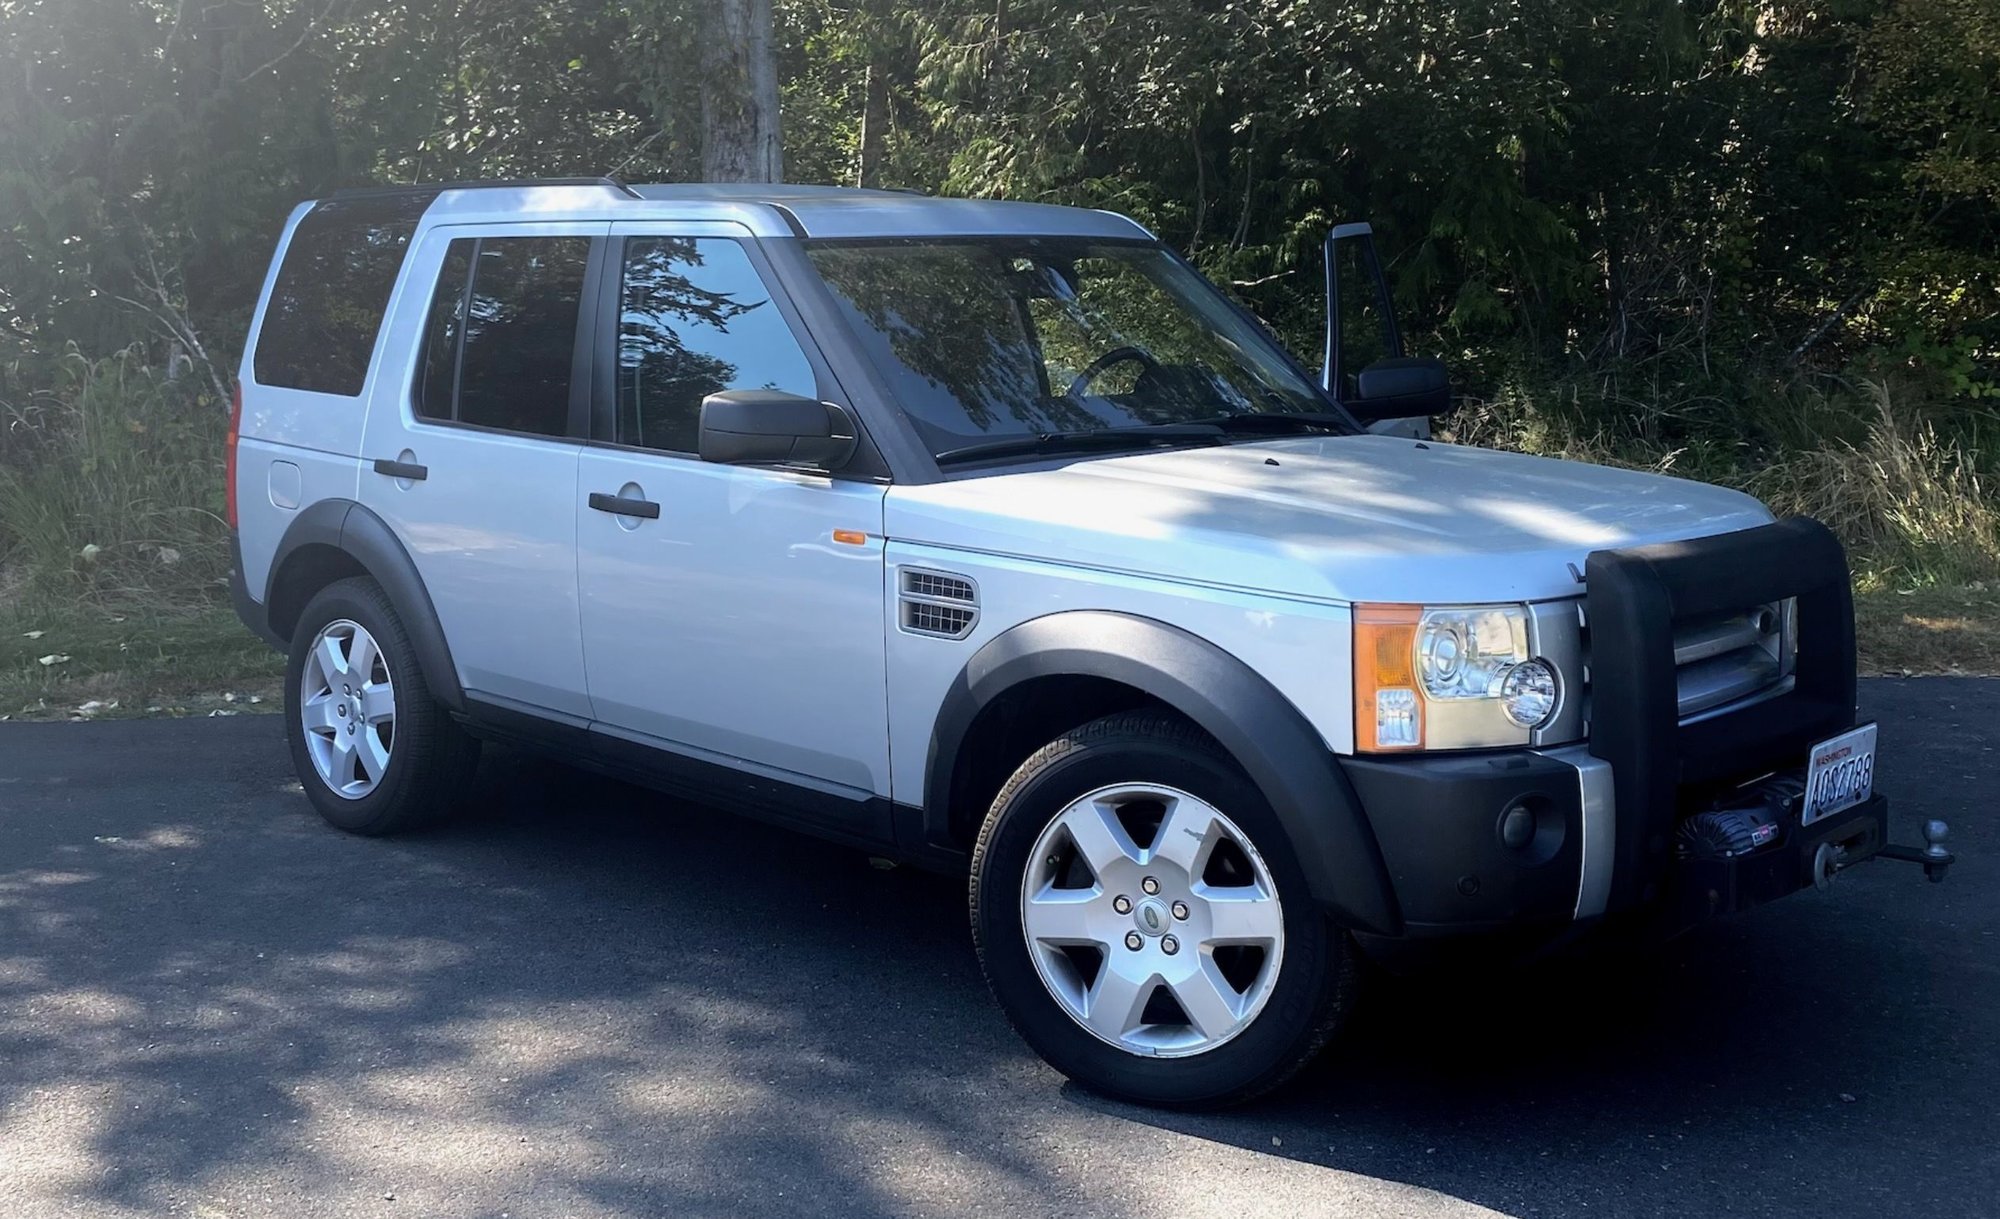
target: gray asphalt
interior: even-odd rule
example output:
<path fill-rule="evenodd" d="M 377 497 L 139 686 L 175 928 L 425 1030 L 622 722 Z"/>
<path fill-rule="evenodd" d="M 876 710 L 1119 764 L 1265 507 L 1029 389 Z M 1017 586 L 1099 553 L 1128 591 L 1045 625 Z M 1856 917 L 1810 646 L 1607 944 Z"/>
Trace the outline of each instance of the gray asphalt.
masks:
<path fill-rule="evenodd" d="M 1287 1093 L 1220 1117 L 1161 1114 L 1104 1102 L 1067 1085 L 1016 1041 L 982 987 L 965 928 L 960 886 L 509 753 L 488 756 L 472 816 L 407 840 L 361 841 L 324 829 L 297 790 L 274 718 L 0 726 L 0 1212 L 8 1216 L 1162 1215 L 1345 1214 L 1991 1216 L 2000 1210 L 2000 838 L 1989 812 L 2000 772 L 2000 682 L 1938 679 L 1865 684 L 1864 709 L 1882 720 L 1880 785 L 1896 797 L 1899 838 L 1927 815 L 1951 819 L 1964 860 L 1942 887 L 1887 862 L 1638 958 L 1377 987 L 1343 1041 Z"/>

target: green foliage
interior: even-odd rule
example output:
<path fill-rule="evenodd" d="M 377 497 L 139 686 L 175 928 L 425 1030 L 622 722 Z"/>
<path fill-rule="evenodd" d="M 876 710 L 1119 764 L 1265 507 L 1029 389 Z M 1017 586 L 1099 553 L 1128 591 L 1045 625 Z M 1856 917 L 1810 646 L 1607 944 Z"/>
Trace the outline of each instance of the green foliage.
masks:
<path fill-rule="evenodd" d="M 1571 372 L 1516 367 L 1503 375 L 1493 396 L 1467 402 L 1449 425 L 1452 440 L 1595 462 L 1625 465 L 1737 487 L 1758 496 L 1780 514 L 1806 514 L 1824 521 L 1846 541 L 1866 583 L 1904 588 L 2000 582 L 2000 499 L 1992 491 L 2000 475 L 2000 413 L 1938 410 L 1933 378 L 1901 372 L 1891 381 L 1752 382 L 1742 385 L 1666 381 L 1631 368 Z"/>
<path fill-rule="evenodd" d="M 1468 434 L 1646 462 L 1673 461 L 1737 481 L 1808 453 L 1861 462 L 1888 419 L 1853 384 L 1895 385 L 1893 434 L 1949 494 L 1991 503 L 2000 376 L 2000 12 L 1991 0 L 1369 0 L 777 0 L 787 166 L 794 178 L 1104 206 L 1134 214 L 1234 291 L 1304 356 L 1319 347 L 1319 241 L 1332 222 L 1374 222 L 1413 348 L 1447 358 L 1474 404 Z M 0 462 L 14 488 L 43 475 L 23 454 L 76 445 L 106 383 L 156 426 L 178 409 L 209 431 L 278 227 L 297 200 L 368 182 L 619 172 L 633 179 L 689 179 L 701 166 L 702 36 L 714 0 L 202 0 L 0 0 L 0 358 L 19 358 L 6 395 L 17 413 Z M 1936 566 L 1872 526 L 1855 533 L 1900 569 Z M 40 507 L 11 507 L 0 545 L 25 546 Z M 190 368 L 197 393 L 164 382 L 167 367 Z M 70 571 L 99 596 L 118 581 Z M 215 499 L 189 484 L 181 510 Z M 67 529 L 91 510 L 69 499 Z"/>
<path fill-rule="evenodd" d="M 185 370 L 173 380 L 147 364 L 136 347 L 93 362 L 71 347 L 31 375 L 45 387 L 20 395 L 25 367 L 8 369 L 0 387 L 0 555 L 16 583 L 4 600 L 60 604 L 83 600 L 117 608 L 154 608 L 213 600 L 224 586 L 230 558 L 223 519 L 221 467 L 226 416 L 203 378 Z"/>

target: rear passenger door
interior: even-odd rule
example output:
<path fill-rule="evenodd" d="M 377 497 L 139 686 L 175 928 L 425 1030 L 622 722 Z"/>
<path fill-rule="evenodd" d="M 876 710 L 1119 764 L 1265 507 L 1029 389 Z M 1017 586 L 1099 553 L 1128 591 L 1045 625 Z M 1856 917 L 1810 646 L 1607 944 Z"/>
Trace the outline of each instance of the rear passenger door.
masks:
<path fill-rule="evenodd" d="M 415 253 L 409 281 L 430 291 L 405 291 L 393 332 L 405 336 L 396 391 L 371 403 L 363 452 L 361 500 L 394 527 L 419 568 L 468 696 L 502 707 L 588 717 L 576 584 L 575 515 L 579 455 L 589 413 L 588 310 L 608 227 L 602 224 L 534 224 L 433 228 Z"/>
<path fill-rule="evenodd" d="M 839 474 L 706 463 L 696 455 L 701 399 L 722 390 L 769 388 L 828 399 L 838 393 L 783 293 L 774 290 L 749 235 L 732 224 L 620 224 L 614 226 L 601 304 L 600 383 L 598 442 L 585 451 L 575 509 L 585 648 L 592 704 L 603 731 L 826 791 L 842 827 L 862 836 L 887 837 L 854 802 L 888 794 L 881 482 L 852 471 Z M 649 515 L 633 515 L 620 503 L 644 504 Z"/>

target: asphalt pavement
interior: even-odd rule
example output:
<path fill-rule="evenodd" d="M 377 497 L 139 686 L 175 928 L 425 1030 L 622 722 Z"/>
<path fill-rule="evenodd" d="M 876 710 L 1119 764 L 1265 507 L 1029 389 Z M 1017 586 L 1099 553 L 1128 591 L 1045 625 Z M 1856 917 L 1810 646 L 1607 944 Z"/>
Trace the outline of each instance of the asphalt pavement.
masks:
<path fill-rule="evenodd" d="M 1990 1216 L 2000 1213 L 2000 831 L 1989 812 L 2000 780 L 2000 681 L 1928 679 L 1864 683 L 1864 710 L 1882 721 L 1879 786 L 1895 798 L 1897 837 L 1912 842 L 1923 817 L 1949 818 L 1962 861 L 1943 886 L 1888 862 L 1639 956 L 1376 986 L 1344 1038 L 1298 1085 L 1252 1108 L 1220 1115 L 1166 1114 L 1105 1102 L 1067 1084 L 1016 1040 L 984 990 L 965 928 L 962 885 L 580 774 L 532 756 L 489 750 L 470 815 L 415 837 L 370 842 L 326 829 L 297 789 L 275 717 L 0 725 L 0 1213 L 12 1219 L 112 1216 L 1105 1215 L 1710 1216 Z"/>

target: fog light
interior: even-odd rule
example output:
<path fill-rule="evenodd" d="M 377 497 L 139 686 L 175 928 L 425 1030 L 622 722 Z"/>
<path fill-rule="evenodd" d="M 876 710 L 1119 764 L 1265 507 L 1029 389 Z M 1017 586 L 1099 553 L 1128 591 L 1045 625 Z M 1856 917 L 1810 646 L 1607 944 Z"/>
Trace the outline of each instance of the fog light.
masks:
<path fill-rule="evenodd" d="M 1519 726 L 1532 729 L 1541 727 L 1553 717 L 1558 699 L 1558 686 L 1555 671 L 1546 660 L 1535 658 L 1510 667 L 1501 682 L 1502 707 L 1509 720 Z"/>
<path fill-rule="evenodd" d="M 1510 849 L 1518 850 L 1527 846 L 1533 839 L 1537 828 L 1535 813 L 1524 805 L 1516 804 L 1505 811 L 1501 822 L 1500 833 L 1503 844 Z"/>

